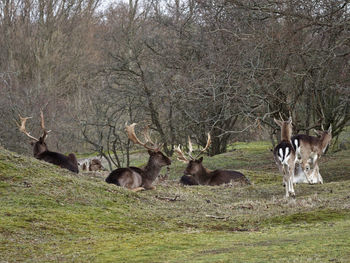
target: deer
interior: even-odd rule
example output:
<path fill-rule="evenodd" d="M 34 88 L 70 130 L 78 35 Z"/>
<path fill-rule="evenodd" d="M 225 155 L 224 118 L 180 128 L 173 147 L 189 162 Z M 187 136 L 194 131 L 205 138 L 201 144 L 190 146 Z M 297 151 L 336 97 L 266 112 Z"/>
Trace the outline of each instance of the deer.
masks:
<path fill-rule="evenodd" d="M 281 140 L 279 144 L 275 147 L 273 153 L 274 159 L 280 172 L 283 176 L 283 181 L 285 188 L 286 193 L 285 195 L 287 199 L 290 195 L 295 197 L 294 185 L 293 184 L 295 170 L 296 154 L 295 150 L 291 142 L 292 130 L 292 119 L 291 117 L 286 121 L 283 120 L 281 115 L 282 121 L 274 118 L 274 122 L 281 128 Z"/>
<path fill-rule="evenodd" d="M 102 165 L 101 160 L 97 159 L 98 158 L 94 158 L 92 159 L 87 159 L 79 160 L 78 165 L 81 169 L 83 171 L 96 171 L 105 170 L 104 166 Z"/>
<path fill-rule="evenodd" d="M 27 131 L 25 126 L 27 120 L 33 117 L 22 117 L 19 115 L 20 120 L 20 124 L 16 122 L 20 132 L 24 133 L 27 136 L 32 140 L 30 144 L 33 146 L 33 153 L 34 157 L 38 159 L 58 166 L 62 168 L 67 169 L 75 173 L 79 173 L 78 164 L 76 157 L 72 152 L 67 156 L 60 153 L 56 152 L 49 151 L 47 145 L 45 141 L 48 135 L 51 130 L 46 130 L 45 125 L 43 112 L 41 109 L 40 113 L 41 121 L 41 128 L 43 131 L 43 135 L 39 139 L 34 137 Z"/>
<path fill-rule="evenodd" d="M 301 134 L 296 135 L 291 138 L 294 149 L 295 148 L 297 156 L 297 163 L 299 164 L 297 176 L 295 182 L 307 182 L 310 184 L 320 183 L 323 184 L 323 179 L 319 171 L 318 161 L 320 158 L 326 151 L 332 139 L 332 127 L 331 124 L 326 132 L 321 125 L 323 131 L 314 130 L 314 131 L 318 137 Z"/>
<path fill-rule="evenodd" d="M 135 144 L 141 145 L 148 150 L 149 158 L 146 166 L 142 168 L 134 167 L 119 168 L 111 172 L 105 180 L 107 183 L 114 184 L 129 189 L 134 192 L 137 192 L 143 190 L 153 190 L 157 188 L 152 184 L 159 175 L 162 167 L 171 165 L 171 160 L 164 154 L 161 151 L 163 144 L 159 145 L 155 144 L 151 139 L 149 133 L 149 128 L 147 125 L 143 133 L 145 140 L 145 142 L 140 141 L 137 137 L 135 131 L 135 126 L 138 124 L 134 123 L 128 126 L 126 123 L 125 127 L 128 138 Z"/>
<path fill-rule="evenodd" d="M 184 185 L 205 185 L 214 186 L 228 183 L 233 182 L 237 182 L 243 184 L 243 185 L 250 184 L 250 181 L 241 173 L 237 171 L 217 169 L 218 170 L 210 170 L 204 167 L 202 163 L 203 161 L 203 157 L 197 158 L 202 154 L 208 149 L 211 143 L 211 138 L 208 132 L 208 137 L 206 145 L 194 158 L 192 155 L 193 147 L 190 138 L 188 138 L 189 150 L 186 156 L 181 149 L 180 145 L 174 148 L 174 150 L 177 154 L 180 161 L 187 163 L 187 167 L 184 171 L 184 175 L 181 177 L 180 182 Z"/>

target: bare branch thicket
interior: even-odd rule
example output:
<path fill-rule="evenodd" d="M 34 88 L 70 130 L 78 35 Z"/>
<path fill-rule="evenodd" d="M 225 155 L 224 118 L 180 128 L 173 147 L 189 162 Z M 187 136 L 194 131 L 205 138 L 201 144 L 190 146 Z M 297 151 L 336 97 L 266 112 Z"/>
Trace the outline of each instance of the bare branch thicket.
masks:
<path fill-rule="evenodd" d="M 17 114 L 21 112 L 31 115 L 38 114 L 40 108 L 47 104 L 47 118 L 50 125 L 57 135 L 50 143 L 51 147 L 58 146 L 63 147 L 59 151 L 77 150 L 79 146 L 79 135 L 70 113 L 77 110 L 73 102 L 87 86 L 93 73 L 90 66 L 99 61 L 99 52 L 94 45 L 93 33 L 99 22 L 94 12 L 100 0 L 74 0 L 67 4 L 63 1 L 43 1 L 9 0 L 0 5 L 0 72 L 8 72 L 7 84 L 4 97 L 0 95 L 4 109 L 0 122 L 7 125 L 0 127 L 0 133 L 9 149 L 23 151 L 23 147 L 12 137 L 20 134 L 12 132 L 16 129 L 12 119 L 17 119 Z"/>
<path fill-rule="evenodd" d="M 38 113 L 41 104 L 48 102 L 48 119 L 50 127 L 67 142 L 58 144 L 65 148 L 88 147 L 82 140 L 91 141 L 94 149 L 100 149 L 110 160 L 111 166 L 129 162 L 120 155 L 121 150 L 129 151 L 123 129 L 124 123 L 145 120 L 157 134 L 159 141 L 165 144 L 165 153 L 172 154 L 175 144 L 183 144 L 188 135 L 199 144 L 205 145 L 205 134 L 210 131 L 213 141 L 209 153 L 214 154 L 226 151 L 229 143 L 236 140 L 249 140 L 269 137 L 275 143 L 278 127 L 271 121 L 281 113 L 284 118 L 292 114 L 295 132 L 309 132 L 312 128 L 332 125 L 336 137 L 349 122 L 349 26 L 349 1 L 270 1 L 266 0 L 196 1 L 191 0 L 175 1 L 162 0 L 121 2 L 106 9 L 105 13 L 99 15 L 93 12 L 98 1 L 73 0 L 71 6 L 61 5 L 62 1 L 47 1 L 41 6 L 30 7 L 25 0 L 18 6 L 23 12 L 12 11 L 14 1 L 4 1 L 9 4 L 6 15 L 0 16 L 0 65 L 0 72 L 8 74 L 0 80 L 7 94 L 0 97 L 0 121 L 6 124 L 6 129 L 0 127 L 0 134 L 4 142 L 17 140 L 10 140 L 12 121 L 20 111 L 29 116 Z M 74 124 L 82 122 L 82 131 Z M 10 146 L 14 149 L 21 147 L 15 143 Z M 56 8 L 50 11 L 49 4 Z M 0 13 L 4 14 L 4 10 L 1 5 Z"/>

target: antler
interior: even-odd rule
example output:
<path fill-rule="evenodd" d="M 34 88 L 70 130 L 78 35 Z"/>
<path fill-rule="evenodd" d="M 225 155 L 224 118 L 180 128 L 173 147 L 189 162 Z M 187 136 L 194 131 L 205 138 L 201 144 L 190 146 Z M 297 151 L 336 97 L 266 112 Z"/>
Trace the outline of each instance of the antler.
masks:
<path fill-rule="evenodd" d="M 190 160 L 194 160 L 197 158 L 208 149 L 211 143 L 211 138 L 210 133 L 208 133 L 208 137 L 206 147 L 201 150 L 199 154 L 197 154 L 194 158 L 192 155 L 193 147 L 189 136 L 188 139 L 188 146 L 189 150 L 187 154 L 190 159 L 188 159 L 182 151 L 180 147 L 180 145 L 174 148 L 174 151 L 178 154 L 178 158 L 177 159 L 184 162 L 189 162 Z"/>
<path fill-rule="evenodd" d="M 33 118 L 31 117 L 21 117 L 19 114 L 19 117 L 21 122 L 20 126 L 16 121 L 18 128 L 19 126 L 19 130 L 25 134 L 30 138 L 36 141 L 38 141 L 40 140 L 36 138 L 29 134 L 31 133 L 27 131 L 25 126 L 27 119 Z M 47 131 L 45 127 L 44 117 L 43 112 L 44 111 L 40 110 L 41 122 L 41 128 L 43 129 L 43 133 L 42 137 L 43 141 L 51 130 Z"/>
<path fill-rule="evenodd" d="M 18 128 L 19 126 L 19 130 L 30 138 L 36 141 L 38 141 L 40 140 L 36 138 L 31 135 L 30 134 L 30 133 L 26 131 L 26 127 L 25 126 L 27 119 L 33 118 L 31 117 L 21 117 L 19 114 L 19 117 L 21 122 L 20 126 L 16 121 Z"/>
<path fill-rule="evenodd" d="M 149 125 L 146 125 L 143 131 L 143 134 L 146 141 L 145 144 L 149 143 L 148 142 L 152 144 L 152 145 L 156 145 L 155 144 L 150 137 L 149 130 Z"/>
<path fill-rule="evenodd" d="M 40 110 L 41 123 L 41 127 L 43 131 L 43 134 L 42 139 L 44 140 L 48 134 L 48 133 L 52 131 L 50 130 L 47 131 L 45 127 L 44 117 L 43 112 L 44 111 Z"/>
<path fill-rule="evenodd" d="M 178 154 L 178 158 L 176 158 L 180 161 L 187 163 L 190 161 L 185 155 L 182 151 L 180 147 L 180 145 L 178 145 L 178 146 L 174 148 L 174 151 Z"/>
<path fill-rule="evenodd" d="M 282 116 L 280 111 L 279 110 L 279 115 L 281 120 L 284 121 L 283 117 Z"/>
<path fill-rule="evenodd" d="M 212 140 L 211 142 L 211 138 L 210 133 L 208 133 L 208 137 L 207 142 L 205 148 L 203 148 L 200 152 L 195 158 L 196 159 L 203 153 L 208 149 L 211 144 Z"/>
<path fill-rule="evenodd" d="M 126 122 L 125 127 L 126 131 L 129 139 L 135 143 L 136 144 L 138 144 L 144 147 L 149 150 L 155 151 L 156 152 L 160 151 L 160 150 L 163 145 L 161 145 L 157 147 L 150 147 L 146 144 L 149 143 L 155 146 L 155 145 L 150 138 L 148 131 L 149 128 L 147 126 L 144 131 L 144 136 L 146 140 L 146 142 L 144 143 L 139 140 L 136 135 L 134 130 L 137 123 L 134 123 L 128 126 Z"/>

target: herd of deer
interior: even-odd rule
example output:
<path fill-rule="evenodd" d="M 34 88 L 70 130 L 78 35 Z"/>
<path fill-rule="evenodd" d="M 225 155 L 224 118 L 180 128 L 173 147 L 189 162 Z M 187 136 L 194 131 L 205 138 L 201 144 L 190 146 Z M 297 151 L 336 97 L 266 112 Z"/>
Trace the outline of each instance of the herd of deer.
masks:
<path fill-rule="evenodd" d="M 279 169 L 283 176 L 283 182 L 285 186 L 286 197 L 295 196 L 294 187 L 295 183 L 305 182 L 310 184 L 317 183 L 324 183 L 319 171 L 318 160 L 325 151 L 332 138 L 331 131 L 331 125 L 327 131 L 315 131 L 318 137 L 300 134 L 292 137 L 292 121 L 291 117 L 287 121 L 273 119 L 281 128 L 281 141 L 275 148 L 273 152 L 275 161 Z M 161 171 L 162 167 L 171 165 L 171 160 L 161 152 L 162 145 L 158 145 L 151 140 L 148 127 L 147 125 L 143 132 L 145 142 L 141 142 L 137 137 L 135 133 L 135 129 L 136 123 L 125 126 L 128 137 L 134 144 L 139 144 L 148 150 L 149 158 L 147 165 L 143 168 L 131 167 L 116 169 L 109 174 L 105 181 L 135 191 L 154 189 L 153 183 Z M 183 185 L 217 185 L 234 182 L 244 185 L 250 184 L 250 181 L 240 172 L 220 169 L 212 171 L 204 167 L 202 163 L 203 157 L 198 157 L 208 149 L 211 143 L 211 138 L 209 133 L 206 146 L 194 157 L 192 155 L 193 149 L 190 137 L 188 140 L 188 153 L 183 153 L 180 146 L 175 147 L 174 151 L 178 156 L 178 160 L 188 164 L 180 181 Z M 32 117 L 24 118 L 20 116 L 19 130 L 32 139 L 33 153 L 35 158 L 54 164 L 71 171 L 75 173 L 79 172 L 77 159 L 72 153 L 67 156 L 60 153 L 49 151 L 45 142 L 49 131 L 45 127 L 43 112 L 41 110 L 41 127 L 43 131 L 43 135 L 38 139 L 34 137 L 25 128 L 26 121 Z M 94 167 L 100 167 L 101 163 L 96 162 Z"/>

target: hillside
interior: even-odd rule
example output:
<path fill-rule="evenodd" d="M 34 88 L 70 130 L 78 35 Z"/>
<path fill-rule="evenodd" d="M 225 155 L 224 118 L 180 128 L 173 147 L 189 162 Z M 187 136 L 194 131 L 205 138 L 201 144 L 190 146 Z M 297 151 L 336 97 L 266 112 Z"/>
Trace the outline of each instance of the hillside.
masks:
<path fill-rule="evenodd" d="M 281 176 L 277 172 L 268 143 L 238 143 L 232 146 L 234 151 L 211 158 L 205 158 L 204 163 L 208 168 L 218 167 L 236 169 L 246 174 L 254 184 L 250 186 L 240 187 L 231 186 L 209 187 L 202 186 L 184 187 L 177 183 L 185 166 L 174 160 L 169 179 L 158 183 L 156 190 L 136 193 L 104 183 L 104 177 L 89 173 L 76 175 L 32 158 L 10 152 L 0 147 L 0 262 L 205 262 L 349 262 L 350 256 L 350 150 L 330 153 L 323 157 L 319 168 L 326 184 L 322 185 L 296 185 L 296 199 L 285 199 Z"/>

